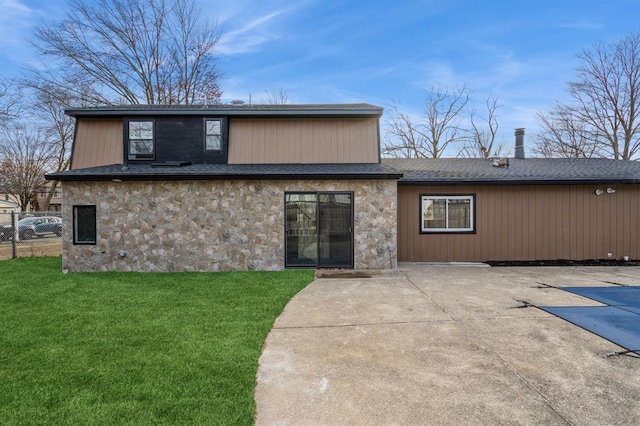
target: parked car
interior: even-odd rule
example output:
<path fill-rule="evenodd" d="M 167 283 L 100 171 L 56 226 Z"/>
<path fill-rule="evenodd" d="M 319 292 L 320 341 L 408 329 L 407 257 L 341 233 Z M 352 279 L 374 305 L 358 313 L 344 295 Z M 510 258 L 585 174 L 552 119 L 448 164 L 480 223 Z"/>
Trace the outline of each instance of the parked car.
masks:
<path fill-rule="evenodd" d="M 45 216 L 41 217 L 30 217 L 23 219 L 18 222 L 18 231 L 20 240 L 28 240 L 37 237 L 53 234 L 60 236 L 62 235 L 62 222 L 61 218 L 52 216 Z M 14 230 L 12 224 L 5 224 L 0 227 L 0 240 L 8 240 L 13 238 Z"/>

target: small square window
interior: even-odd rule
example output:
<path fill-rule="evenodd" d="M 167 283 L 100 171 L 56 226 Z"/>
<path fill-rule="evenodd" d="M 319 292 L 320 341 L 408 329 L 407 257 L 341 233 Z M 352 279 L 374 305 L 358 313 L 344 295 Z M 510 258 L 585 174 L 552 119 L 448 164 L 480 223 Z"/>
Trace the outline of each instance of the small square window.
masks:
<path fill-rule="evenodd" d="M 470 233 L 475 232 L 475 215 L 474 211 L 475 197 L 471 195 L 421 195 L 421 232 L 426 233 Z"/>
<path fill-rule="evenodd" d="M 92 205 L 86 206 L 73 206 L 73 244 L 81 244 L 96 245 L 96 206 Z"/>
<path fill-rule="evenodd" d="M 220 118 L 213 120 L 205 120 L 205 151 L 222 151 L 222 127 Z"/>
<path fill-rule="evenodd" d="M 129 145 L 129 151 L 128 156 L 130 160 L 143 159 L 154 159 L 154 121 L 129 121 L 128 127 Z"/>

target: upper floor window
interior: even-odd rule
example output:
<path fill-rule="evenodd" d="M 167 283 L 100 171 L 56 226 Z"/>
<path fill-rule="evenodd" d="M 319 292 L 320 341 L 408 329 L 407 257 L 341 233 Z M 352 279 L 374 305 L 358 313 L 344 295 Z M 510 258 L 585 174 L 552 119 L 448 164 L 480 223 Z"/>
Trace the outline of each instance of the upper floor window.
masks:
<path fill-rule="evenodd" d="M 38 193 L 38 197 L 42 198 L 46 198 L 48 196 L 49 192 L 47 191 L 42 191 Z M 60 191 L 57 190 L 53 192 L 52 198 L 60 198 L 61 196 L 61 195 Z"/>
<path fill-rule="evenodd" d="M 129 145 L 128 150 L 128 156 L 129 160 L 135 160 L 140 159 L 145 160 L 154 159 L 154 122 L 150 120 L 146 120 L 144 121 L 129 121 L 128 126 Z"/>
<path fill-rule="evenodd" d="M 222 151 L 222 127 L 220 119 L 206 119 L 205 122 L 205 151 Z"/>
<path fill-rule="evenodd" d="M 454 233 L 471 233 L 475 232 L 475 215 L 474 213 L 475 195 L 421 195 L 421 232 L 426 233 L 439 233 L 443 232 Z"/>

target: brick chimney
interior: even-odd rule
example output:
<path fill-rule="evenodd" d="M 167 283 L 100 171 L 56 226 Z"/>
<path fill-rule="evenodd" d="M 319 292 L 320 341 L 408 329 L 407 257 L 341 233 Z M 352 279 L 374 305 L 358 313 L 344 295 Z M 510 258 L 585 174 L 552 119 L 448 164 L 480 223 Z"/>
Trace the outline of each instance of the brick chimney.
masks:
<path fill-rule="evenodd" d="M 525 159 L 524 138 L 525 132 L 525 128 L 516 128 L 515 131 L 515 159 Z"/>

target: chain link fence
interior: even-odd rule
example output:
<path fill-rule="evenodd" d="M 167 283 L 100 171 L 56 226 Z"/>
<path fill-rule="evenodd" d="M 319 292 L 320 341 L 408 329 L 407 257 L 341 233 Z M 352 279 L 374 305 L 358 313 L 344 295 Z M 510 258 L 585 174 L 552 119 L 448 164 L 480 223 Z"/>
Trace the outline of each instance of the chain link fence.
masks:
<path fill-rule="evenodd" d="M 47 212 L 0 212 L 0 259 L 6 259 L 20 257 L 49 256 L 57 256 L 62 254 L 62 220 L 60 211 L 51 211 Z"/>

